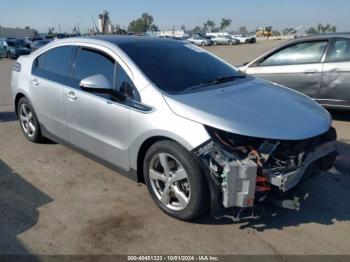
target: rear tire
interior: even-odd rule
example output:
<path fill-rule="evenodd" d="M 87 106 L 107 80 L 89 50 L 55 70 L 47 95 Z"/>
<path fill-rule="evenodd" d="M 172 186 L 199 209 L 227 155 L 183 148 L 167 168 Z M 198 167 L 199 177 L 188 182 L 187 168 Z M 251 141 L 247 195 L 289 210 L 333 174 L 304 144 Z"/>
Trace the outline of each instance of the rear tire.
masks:
<path fill-rule="evenodd" d="M 44 138 L 43 137 L 41 133 L 40 126 L 38 119 L 36 115 L 32 106 L 29 101 L 26 97 L 22 97 L 19 101 L 17 107 L 17 114 L 20 124 L 21 129 L 25 137 L 30 141 L 35 143 L 42 142 Z"/>
<path fill-rule="evenodd" d="M 152 145 L 146 153 L 143 166 L 144 175 L 147 188 L 153 200 L 163 212 L 175 218 L 183 220 L 190 220 L 196 218 L 208 209 L 209 197 L 208 188 L 205 177 L 202 173 L 198 161 L 195 156 L 181 145 L 173 141 L 159 141 Z"/>

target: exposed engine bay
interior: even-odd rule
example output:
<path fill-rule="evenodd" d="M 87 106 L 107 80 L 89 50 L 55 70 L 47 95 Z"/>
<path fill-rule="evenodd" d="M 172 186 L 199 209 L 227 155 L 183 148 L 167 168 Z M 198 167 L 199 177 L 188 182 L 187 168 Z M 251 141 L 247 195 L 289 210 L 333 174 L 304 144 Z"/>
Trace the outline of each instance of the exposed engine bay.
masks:
<path fill-rule="evenodd" d="M 224 208 L 229 208 L 233 207 L 244 208 L 252 207 L 270 198 L 277 200 L 273 196 L 293 190 L 302 180 L 315 173 L 319 170 L 327 170 L 331 168 L 336 157 L 337 153 L 335 144 L 337 135 L 335 129 L 331 127 L 327 132 L 318 136 L 302 140 L 278 140 L 257 138 L 238 135 L 208 127 L 206 127 L 208 132 L 212 138 L 210 142 L 197 149 L 196 153 L 201 159 L 209 172 L 209 176 L 219 192 L 218 200 Z M 283 199 L 278 206 L 294 209 L 299 209 L 299 203 L 289 199 Z"/>

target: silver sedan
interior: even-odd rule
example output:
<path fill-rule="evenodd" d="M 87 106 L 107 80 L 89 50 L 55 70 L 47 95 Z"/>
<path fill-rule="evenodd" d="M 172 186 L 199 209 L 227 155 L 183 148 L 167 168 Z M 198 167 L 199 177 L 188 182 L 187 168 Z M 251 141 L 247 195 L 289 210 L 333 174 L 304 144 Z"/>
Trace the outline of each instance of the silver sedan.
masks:
<path fill-rule="evenodd" d="M 308 95 L 324 106 L 330 108 L 350 109 L 350 34 L 330 34 L 305 37 L 287 42 L 271 50 L 254 60 L 241 67 L 240 70 L 247 73 L 288 87 Z"/>
<path fill-rule="evenodd" d="M 258 203 L 274 196 L 276 191 L 289 192 L 299 184 L 306 172 L 330 168 L 334 159 L 336 134 L 331 125 L 331 117 L 324 109 L 308 97 L 283 87 L 242 74 L 235 68 L 204 50 L 187 42 L 143 37 L 126 37 L 101 36 L 86 38 L 72 38 L 55 41 L 44 46 L 27 56 L 21 56 L 13 66 L 11 83 L 14 105 L 23 134 L 29 141 L 36 142 L 43 141 L 44 137 L 69 146 L 135 180 L 145 183 L 154 202 L 166 213 L 179 219 L 187 220 L 195 218 L 210 208 L 213 213 L 221 213 L 221 209 L 230 211 L 253 207 Z"/>

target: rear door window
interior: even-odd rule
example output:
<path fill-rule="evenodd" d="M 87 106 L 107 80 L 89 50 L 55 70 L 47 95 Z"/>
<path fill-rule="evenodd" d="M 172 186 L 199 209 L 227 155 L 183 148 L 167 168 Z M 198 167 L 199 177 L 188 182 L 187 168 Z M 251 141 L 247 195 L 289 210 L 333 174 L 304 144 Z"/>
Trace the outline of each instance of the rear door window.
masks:
<path fill-rule="evenodd" d="M 350 39 L 336 39 L 332 44 L 329 52 L 325 61 L 326 62 L 337 62 L 350 61 Z"/>
<path fill-rule="evenodd" d="M 72 60 L 72 56 L 74 48 L 73 46 L 64 46 L 60 47 L 54 48 L 37 57 L 35 61 L 33 66 L 32 73 L 39 76 L 55 82 L 64 83 L 65 79 L 70 75 L 71 71 Z"/>
<path fill-rule="evenodd" d="M 328 41 L 313 41 L 311 42 L 304 42 L 295 44 L 282 49 L 274 53 L 259 63 L 257 63 L 261 66 L 270 66 L 287 65 L 291 65 L 313 63 L 318 63 L 321 61 L 322 57 L 327 45 Z"/>

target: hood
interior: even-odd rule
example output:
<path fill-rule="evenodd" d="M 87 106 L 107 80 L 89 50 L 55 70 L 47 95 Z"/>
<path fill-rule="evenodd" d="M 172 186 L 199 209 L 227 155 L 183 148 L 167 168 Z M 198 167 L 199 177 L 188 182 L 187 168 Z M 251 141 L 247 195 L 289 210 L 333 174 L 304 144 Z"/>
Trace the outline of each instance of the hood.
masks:
<path fill-rule="evenodd" d="M 174 95 L 164 94 L 163 96 L 171 110 L 176 114 L 183 117 L 203 124 L 212 127 L 229 132 L 242 135 L 269 139 L 296 140 L 304 139 L 316 136 L 325 132 L 331 127 L 331 117 L 327 111 L 307 96 L 284 87 L 262 80 L 255 79 L 249 81 L 237 82 L 231 85 L 213 90 L 199 92 L 188 94 Z"/>

